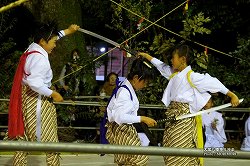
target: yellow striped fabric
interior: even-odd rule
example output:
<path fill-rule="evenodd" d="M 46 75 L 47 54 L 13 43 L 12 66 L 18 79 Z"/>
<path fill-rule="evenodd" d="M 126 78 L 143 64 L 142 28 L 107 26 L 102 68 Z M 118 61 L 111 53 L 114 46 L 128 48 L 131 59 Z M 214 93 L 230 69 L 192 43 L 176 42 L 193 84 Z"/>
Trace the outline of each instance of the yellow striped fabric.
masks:
<path fill-rule="evenodd" d="M 170 123 L 167 122 L 165 128 L 163 139 L 163 146 L 166 147 L 190 148 L 196 148 L 197 136 L 196 123 L 194 118 L 187 118 L 182 120 L 181 120 Z M 200 166 L 199 159 L 195 157 L 191 157 L 169 156 L 164 156 L 165 165 L 170 166 Z M 167 117 L 172 116 L 178 116 L 189 113 L 189 105 L 186 103 L 175 102 L 171 102 L 166 112 Z"/>
<path fill-rule="evenodd" d="M 110 123 L 108 123 L 108 130 L 106 134 L 106 137 L 111 144 L 121 145 L 140 146 L 141 146 L 140 140 L 136 131 L 136 130 L 133 125 L 123 124 L 119 125 L 114 122 Z M 118 165 L 122 165 L 141 166 L 146 166 L 149 159 L 148 156 L 144 155 L 135 155 L 119 154 L 115 154 L 114 157 L 114 162 L 118 164 Z"/>
<path fill-rule="evenodd" d="M 197 134 L 197 143 L 196 147 L 202 149 L 204 149 L 203 133 L 202 124 L 202 117 L 203 116 L 199 115 L 195 117 L 196 122 Z M 200 165 L 203 166 L 204 164 L 204 160 L 201 156 L 199 159 L 200 161 Z"/>
<path fill-rule="evenodd" d="M 203 135 L 202 126 L 202 120 L 201 116 L 196 116 L 195 118 L 196 122 L 197 136 L 197 148 L 201 148 L 202 150 L 204 147 Z M 187 74 L 187 78 L 188 82 L 192 88 L 196 88 L 198 90 L 194 84 L 193 83 L 191 79 L 191 74 L 193 71 L 194 70 L 189 70 Z M 201 156 L 199 159 L 200 161 L 200 165 L 203 166 L 204 164 L 204 160 Z M 176 74 L 179 74 L 176 72 L 172 74 L 169 79 L 173 78 Z"/>
<path fill-rule="evenodd" d="M 29 141 L 35 141 L 37 140 L 36 135 L 36 122 L 37 124 L 36 112 L 38 97 L 38 93 L 37 93 L 33 91 L 27 86 L 23 86 L 22 97 L 22 108 L 25 128 L 25 132 L 24 137 L 20 137 L 15 139 L 16 140 Z M 41 128 L 42 126 L 41 135 L 41 142 L 58 142 L 57 129 L 57 119 L 55 106 L 53 104 L 46 100 L 46 96 L 42 98 L 41 109 Z M 26 166 L 27 164 L 27 158 L 28 152 L 21 151 L 17 151 L 14 155 L 13 160 L 13 166 Z M 46 156 L 47 166 L 59 166 L 60 164 L 59 157 L 59 153 L 53 153 L 55 152 L 51 153 L 46 153 Z"/>

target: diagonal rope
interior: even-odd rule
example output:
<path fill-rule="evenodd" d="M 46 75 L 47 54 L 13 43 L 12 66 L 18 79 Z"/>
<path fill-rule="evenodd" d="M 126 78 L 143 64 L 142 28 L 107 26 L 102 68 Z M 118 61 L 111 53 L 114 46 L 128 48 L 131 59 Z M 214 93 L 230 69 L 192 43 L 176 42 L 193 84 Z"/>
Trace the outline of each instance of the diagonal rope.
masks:
<path fill-rule="evenodd" d="M 124 9 L 137 16 L 140 18 L 144 18 L 144 20 L 148 21 L 150 24 L 151 22 L 150 26 L 154 25 L 159 26 L 165 30 L 180 37 L 183 37 L 177 33 L 174 32 L 170 30 L 160 26 L 161 25 L 156 24 L 156 23 L 171 13 L 183 5 L 186 4 L 186 1 L 179 5 L 169 12 L 156 21 L 154 22 L 153 22 L 138 14 L 128 9 L 120 4 L 119 4 L 116 2 L 112 0 L 109 0 L 112 2 Z M 144 31 L 144 30 L 145 29 L 141 30 Z"/>
<path fill-rule="evenodd" d="M 159 21 L 165 17 L 170 14 L 174 11 L 180 7 L 184 4 L 186 3 L 186 1 L 176 7 L 172 10 L 154 22 L 150 22 L 152 23 L 146 27 L 142 30 L 133 35 L 127 39 L 123 41 L 123 42 L 116 46 L 111 49 L 103 54 L 102 54 L 93 60 L 91 61 L 94 62 L 98 60 L 104 56 L 111 52 L 117 48 L 119 48 L 119 46 L 125 44 L 125 43 L 133 38 L 134 38 L 141 33 L 147 29 L 154 25 Z M 73 74 L 81 70 L 89 64 L 84 64 L 86 65 L 82 66 L 78 69 L 56 80 L 51 84 L 53 84 Z M 135 14 L 138 16 L 140 16 L 136 14 L 137 13 L 133 13 Z"/>
<path fill-rule="evenodd" d="M 218 50 L 208 46 L 192 40 L 190 39 L 188 39 L 175 32 L 172 31 L 162 26 L 155 23 L 159 21 L 153 22 L 145 18 L 143 19 L 147 21 L 150 23 L 152 24 L 150 25 L 156 25 L 156 26 L 161 28 L 175 35 L 188 41 L 196 44 L 205 48 L 207 48 L 221 54 L 231 57 L 236 59 L 243 60 L 243 59 L 236 57 L 233 56 L 229 54 Z M 140 18 L 144 17 L 132 11 L 112 0 L 110 0 L 110 1 L 124 9 L 133 14 L 139 17 Z M 180 5 L 182 5 L 187 2 L 185 0 L 185 2 Z"/>
<path fill-rule="evenodd" d="M 8 5 L 4 6 L 0 8 L 0 13 L 10 9 L 19 5 L 20 5 L 25 2 L 30 1 L 28 0 L 18 0 L 18 1 L 11 3 Z"/>

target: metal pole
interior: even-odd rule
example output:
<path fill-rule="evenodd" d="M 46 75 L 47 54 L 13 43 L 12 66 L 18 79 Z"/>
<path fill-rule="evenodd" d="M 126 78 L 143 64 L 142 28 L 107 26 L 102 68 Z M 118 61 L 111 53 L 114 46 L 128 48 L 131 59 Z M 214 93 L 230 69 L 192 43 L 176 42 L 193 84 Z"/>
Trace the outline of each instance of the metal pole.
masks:
<path fill-rule="evenodd" d="M 81 127 L 65 126 L 59 126 L 58 129 L 62 129 L 66 128 L 67 129 L 69 128 L 83 130 L 81 129 L 88 130 L 93 130 L 100 129 L 100 127 Z M 225 130 L 226 133 L 242 133 L 244 132 L 243 130 L 237 131 L 239 130 Z M 149 128 L 149 130 L 154 131 L 163 131 L 166 129 L 162 128 Z M 0 130 L 1 128 L 6 129 L 9 127 L 7 126 L 0 126 Z"/>
<path fill-rule="evenodd" d="M 225 158 L 246 159 L 250 159 L 250 152 L 244 151 L 214 151 L 216 150 L 210 152 L 206 150 L 201 149 L 189 148 L 181 148 L 159 147 L 152 147 L 130 146 L 114 145 L 94 144 L 90 144 L 68 143 L 43 143 L 37 142 L 15 141 L 0 141 L 0 147 L 1 151 L 40 151 L 40 152 L 44 151 L 49 152 L 47 151 L 54 152 L 74 152 L 91 153 L 98 154 L 96 153 L 115 154 L 142 154 L 146 155 L 169 156 L 183 156 L 196 157 L 219 158 Z"/>
<path fill-rule="evenodd" d="M 105 106 L 106 102 L 102 102 L 88 101 L 78 101 L 66 100 L 62 102 L 53 102 L 54 104 L 69 105 L 77 105 L 94 106 Z M 140 104 L 140 108 L 155 109 L 166 109 L 166 106 L 162 104 Z M 229 107 L 231 108 L 225 108 L 220 110 L 220 111 L 233 112 L 249 112 L 250 114 L 250 108 L 233 108 Z M 79 98 L 100 98 L 102 97 L 94 96 L 79 96 Z M 0 99 L 0 103 L 1 101 L 5 102 L 9 102 L 9 99 Z"/>

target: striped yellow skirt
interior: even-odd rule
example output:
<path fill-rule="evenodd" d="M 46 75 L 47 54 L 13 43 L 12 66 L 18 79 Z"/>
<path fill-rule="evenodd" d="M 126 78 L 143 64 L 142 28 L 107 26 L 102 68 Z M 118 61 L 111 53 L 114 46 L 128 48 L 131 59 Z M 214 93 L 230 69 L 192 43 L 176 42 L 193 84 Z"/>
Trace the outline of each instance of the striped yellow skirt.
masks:
<path fill-rule="evenodd" d="M 40 103 L 38 98 L 39 94 L 30 89 L 29 87 L 24 85 L 22 88 L 22 108 L 24 124 L 24 137 L 18 137 L 13 140 L 32 141 L 37 141 L 39 136 L 40 142 L 58 142 L 57 127 L 57 120 L 56 109 L 54 105 L 47 100 L 47 97 L 41 95 Z M 27 158 L 28 152 L 21 151 L 17 151 L 13 158 L 13 166 L 27 166 Z M 60 164 L 59 157 L 59 153 L 52 152 L 46 153 L 46 158 L 47 166 L 59 166 Z M 40 109 L 40 113 L 41 114 L 37 115 L 37 109 Z M 8 138 L 8 134 L 7 132 L 5 140 L 9 139 Z M 39 118 L 39 123 L 38 121 Z"/>
<path fill-rule="evenodd" d="M 190 148 L 196 148 L 197 136 L 196 123 L 195 118 L 187 118 L 171 123 L 166 122 L 165 129 L 163 139 L 163 146 L 166 147 Z M 165 165 L 170 166 L 198 166 L 200 165 L 199 160 L 197 157 L 190 157 L 170 156 L 164 156 Z M 174 116 L 176 117 L 181 115 L 190 113 L 189 110 L 189 105 L 185 103 L 175 102 L 171 102 L 165 113 L 167 117 Z"/>
<path fill-rule="evenodd" d="M 109 123 L 109 121 L 107 125 L 108 127 L 106 137 L 108 140 L 110 144 L 119 145 L 139 146 L 141 146 L 140 140 L 136 131 L 135 127 L 132 125 L 127 124 L 123 124 L 119 125 L 114 122 Z M 146 166 L 149 158 L 145 155 L 139 155 L 119 154 L 115 154 L 114 157 L 114 162 L 118 164 L 119 165 L 140 166 Z"/>

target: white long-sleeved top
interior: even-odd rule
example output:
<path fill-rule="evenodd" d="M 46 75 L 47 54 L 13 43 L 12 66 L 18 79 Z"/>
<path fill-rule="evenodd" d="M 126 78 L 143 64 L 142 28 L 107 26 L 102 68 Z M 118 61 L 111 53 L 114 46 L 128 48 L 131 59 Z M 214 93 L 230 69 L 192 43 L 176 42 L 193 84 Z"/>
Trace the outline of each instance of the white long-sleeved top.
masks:
<path fill-rule="evenodd" d="M 49 96 L 52 94 L 52 90 L 48 88 L 51 86 L 51 81 L 53 77 L 52 71 L 48 57 L 48 53 L 39 45 L 35 43 L 32 43 L 28 48 L 26 51 L 30 52 L 33 51 L 37 51 L 40 53 L 33 53 L 29 55 L 27 57 L 24 69 L 25 73 L 22 80 L 23 84 L 27 85 L 34 91 L 42 95 Z M 59 39 L 65 35 L 64 31 L 60 31 L 58 39 Z"/>
<path fill-rule="evenodd" d="M 241 149 L 241 150 L 245 150 L 250 151 L 250 115 L 249 118 L 246 120 L 245 125 L 245 137 L 242 144 Z"/>
<path fill-rule="evenodd" d="M 114 95 L 111 99 L 107 107 L 107 114 L 109 122 L 113 122 L 114 121 L 118 124 L 129 124 L 136 123 L 140 122 L 140 116 L 137 116 L 137 112 L 139 108 L 139 102 L 135 92 L 132 86 L 128 80 L 126 78 L 122 84 L 122 85 L 126 85 L 129 89 L 132 95 L 133 100 L 131 100 L 131 97 L 129 92 L 126 88 L 120 87 L 117 92 L 116 97 Z"/>
<path fill-rule="evenodd" d="M 227 140 L 225 133 L 224 126 L 224 121 L 222 117 L 222 114 L 218 112 L 214 111 L 214 112 L 202 114 L 202 122 L 203 126 L 205 129 L 205 134 L 206 138 L 205 147 L 224 147 L 224 144 Z M 213 129 L 211 125 L 211 124 L 215 119 L 217 120 L 216 125 L 217 123 L 216 128 L 218 130 Z"/>
<path fill-rule="evenodd" d="M 187 66 L 186 68 L 177 74 L 172 78 L 170 80 L 165 90 L 162 98 L 162 102 L 167 106 L 169 105 L 171 101 L 175 101 L 185 103 L 189 103 L 189 108 L 191 113 L 192 113 L 196 112 L 202 109 L 208 101 L 211 96 L 208 92 L 214 93 L 219 92 L 220 92 L 226 95 L 229 90 L 217 79 L 218 78 L 212 77 L 208 74 L 201 74 L 196 72 L 192 72 L 190 76 L 191 82 L 194 84 L 195 88 L 192 88 L 188 81 L 187 77 L 187 73 L 191 70 L 191 66 Z M 163 62 L 155 58 L 154 57 L 151 61 L 151 62 L 160 72 L 165 78 L 169 79 L 173 72 L 172 68 L 168 65 L 167 65 Z"/>

